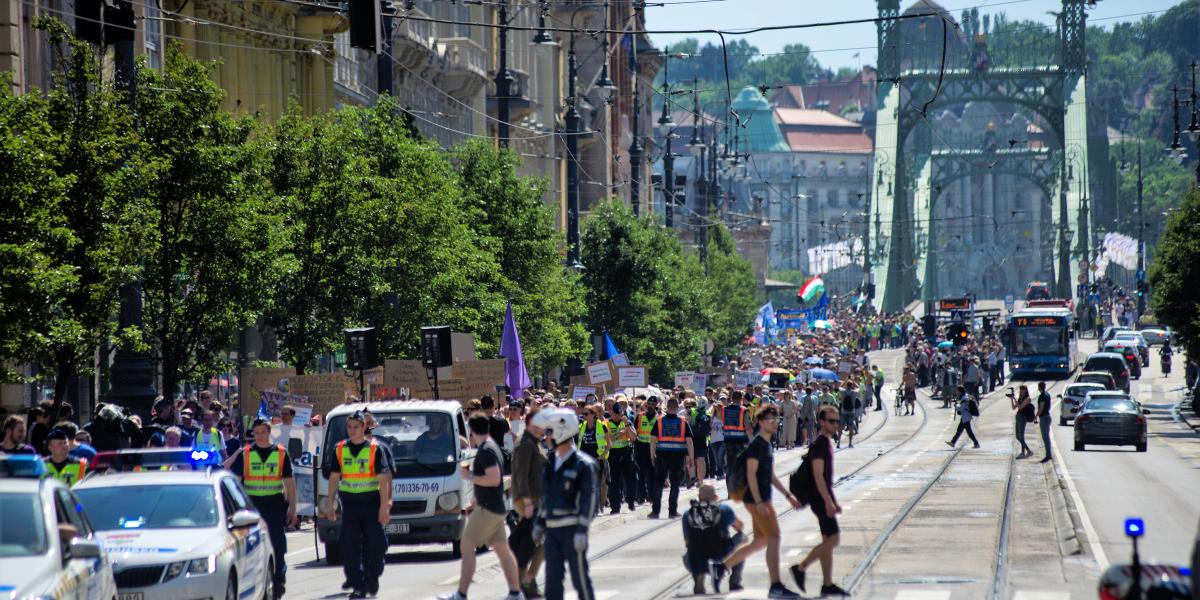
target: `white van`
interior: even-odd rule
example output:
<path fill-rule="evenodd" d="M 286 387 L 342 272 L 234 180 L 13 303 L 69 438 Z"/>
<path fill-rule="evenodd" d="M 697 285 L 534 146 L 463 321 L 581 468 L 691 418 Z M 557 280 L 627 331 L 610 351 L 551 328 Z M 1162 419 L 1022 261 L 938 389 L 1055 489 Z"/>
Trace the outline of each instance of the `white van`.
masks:
<path fill-rule="evenodd" d="M 388 444 L 395 467 L 390 523 L 384 527 L 389 544 L 451 543 L 454 557 L 460 558 L 459 542 L 466 518 L 465 508 L 472 502 L 473 487 L 462 479 L 459 465 L 470 463 L 475 451 L 462 442 L 469 437 L 463 410 L 460 402 L 415 400 L 362 403 L 338 406 L 327 414 L 322 452 L 326 454 L 334 452 L 339 441 L 346 439 L 346 418 L 357 410 L 369 409 L 376 423 L 371 433 L 378 442 Z M 319 515 L 316 528 L 324 545 L 327 562 L 333 565 L 341 561 L 340 539 L 341 521 L 331 521 Z M 328 481 L 323 472 L 318 474 L 316 494 L 319 507 L 324 507 L 328 491 Z M 329 456 L 322 456 L 320 464 L 324 465 Z"/>

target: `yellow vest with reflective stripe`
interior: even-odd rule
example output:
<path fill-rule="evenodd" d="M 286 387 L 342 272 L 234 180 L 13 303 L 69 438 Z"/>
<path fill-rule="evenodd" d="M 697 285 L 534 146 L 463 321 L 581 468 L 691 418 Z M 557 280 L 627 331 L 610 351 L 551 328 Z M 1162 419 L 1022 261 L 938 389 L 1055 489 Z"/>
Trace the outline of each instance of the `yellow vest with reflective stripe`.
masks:
<path fill-rule="evenodd" d="M 266 460 L 261 459 L 259 453 L 253 450 L 253 445 L 246 445 L 243 450 L 243 485 L 248 495 L 257 497 L 284 494 L 283 471 L 283 462 L 284 450 L 282 446 L 277 446 Z"/>
<path fill-rule="evenodd" d="M 77 483 L 85 476 L 87 468 L 87 459 L 71 460 L 64 465 L 61 470 L 57 469 L 51 461 L 47 459 L 45 462 L 50 476 L 61 481 L 69 487 L 73 486 Z"/>
<path fill-rule="evenodd" d="M 207 447 L 214 448 L 222 452 L 224 449 L 221 444 L 220 435 L 216 427 L 211 427 L 208 433 L 208 442 Z M 197 435 L 195 442 L 192 446 L 202 446 L 201 441 L 201 436 L 203 435 L 203 431 L 199 431 Z"/>
<path fill-rule="evenodd" d="M 642 415 L 638 417 L 637 437 L 637 441 L 643 443 L 650 443 L 652 430 L 651 423 L 654 420 Z"/>
<path fill-rule="evenodd" d="M 617 425 L 615 425 L 610 421 L 607 426 L 611 429 L 615 428 L 612 446 L 613 449 L 621 449 L 628 448 L 630 444 L 628 440 L 624 438 L 623 434 L 627 426 L 627 422 L 623 420 Z"/>
<path fill-rule="evenodd" d="M 375 459 L 377 447 L 377 442 L 374 438 L 355 455 L 351 455 L 346 439 L 338 443 L 336 455 L 340 461 L 341 477 L 338 488 L 340 493 L 360 493 L 377 492 L 379 488 L 379 479 L 375 467 Z"/>

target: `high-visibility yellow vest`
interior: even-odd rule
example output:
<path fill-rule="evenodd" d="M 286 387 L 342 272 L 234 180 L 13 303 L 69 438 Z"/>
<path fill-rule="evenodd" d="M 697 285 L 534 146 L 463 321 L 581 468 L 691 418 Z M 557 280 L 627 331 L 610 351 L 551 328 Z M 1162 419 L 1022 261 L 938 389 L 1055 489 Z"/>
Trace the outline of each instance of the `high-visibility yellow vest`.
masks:
<path fill-rule="evenodd" d="M 283 446 L 277 446 L 266 460 L 262 459 L 258 452 L 252 450 L 253 446 L 247 444 L 243 450 L 243 485 L 248 495 L 257 497 L 284 494 L 283 471 L 283 459 L 285 452 Z"/>
<path fill-rule="evenodd" d="M 379 478 L 376 470 L 375 459 L 378 443 L 373 437 L 356 455 L 352 455 L 345 439 L 338 443 L 336 455 L 340 461 L 341 475 L 338 488 L 340 492 L 353 494 L 358 493 L 379 492 Z"/>
<path fill-rule="evenodd" d="M 607 436 L 608 426 L 603 420 L 597 420 L 594 425 L 595 431 L 594 433 L 597 446 L 597 453 L 600 458 L 608 458 L 608 445 Z M 587 426 L 586 421 L 580 423 L 579 432 L 577 443 L 582 446 Z"/>
<path fill-rule="evenodd" d="M 637 431 L 637 441 L 641 443 L 650 443 L 652 426 L 653 419 L 649 418 L 644 414 L 639 417 Z"/>
<path fill-rule="evenodd" d="M 610 430 L 615 429 L 613 437 L 612 449 L 622 449 L 630 447 L 630 442 L 625 438 L 624 433 L 627 427 L 627 422 L 623 419 L 619 424 L 615 424 L 611 421 L 607 424 Z"/>
<path fill-rule="evenodd" d="M 45 461 L 50 476 L 61 481 L 69 487 L 73 486 L 81 480 L 86 474 L 88 464 L 86 459 L 80 459 L 77 461 L 69 461 L 60 469 L 56 468 L 50 460 Z"/>
<path fill-rule="evenodd" d="M 687 451 L 684 422 L 680 417 L 673 415 L 665 415 L 657 421 L 656 432 L 657 444 L 656 448 L 658 452 L 678 453 Z"/>
<path fill-rule="evenodd" d="M 207 447 L 216 449 L 219 451 L 223 450 L 220 439 L 220 435 L 216 427 L 211 427 L 208 436 L 208 442 Z M 198 432 L 196 439 L 192 446 L 202 446 L 200 437 L 204 432 Z"/>

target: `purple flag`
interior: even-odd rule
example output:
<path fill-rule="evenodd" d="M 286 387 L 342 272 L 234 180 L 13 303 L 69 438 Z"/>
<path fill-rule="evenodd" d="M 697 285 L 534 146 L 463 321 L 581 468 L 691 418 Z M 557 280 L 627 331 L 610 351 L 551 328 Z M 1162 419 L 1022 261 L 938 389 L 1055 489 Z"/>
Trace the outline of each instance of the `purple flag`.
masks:
<path fill-rule="evenodd" d="M 500 349 L 500 356 L 506 359 L 505 370 L 505 382 L 513 398 L 524 398 L 524 389 L 530 387 L 531 383 L 525 367 L 519 336 L 512 309 L 511 301 L 509 301 L 506 312 Z"/>

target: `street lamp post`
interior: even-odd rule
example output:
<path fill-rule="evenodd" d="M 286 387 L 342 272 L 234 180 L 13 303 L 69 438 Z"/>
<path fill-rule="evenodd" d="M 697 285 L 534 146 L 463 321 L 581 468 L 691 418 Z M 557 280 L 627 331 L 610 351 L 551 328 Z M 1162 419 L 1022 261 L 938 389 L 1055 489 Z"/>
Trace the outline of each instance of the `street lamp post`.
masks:
<path fill-rule="evenodd" d="M 1137 155 L 1137 200 L 1138 226 L 1137 271 L 1136 275 L 1139 286 L 1144 274 L 1144 249 L 1145 245 L 1144 236 L 1145 223 L 1143 197 L 1143 182 L 1141 145 L 1139 141 Z M 1139 321 L 1145 310 L 1145 303 L 1144 294 L 1139 292 L 1137 302 L 1137 316 Z"/>
<path fill-rule="evenodd" d="M 499 7 L 499 64 L 494 81 L 496 86 L 497 104 L 497 131 L 500 148 L 508 148 L 510 139 L 510 104 L 511 84 L 515 80 L 507 64 L 508 32 L 508 10 L 509 0 L 501 0 Z"/>
<path fill-rule="evenodd" d="M 665 54 L 663 61 L 664 68 L 663 101 L 662 113 L 657 123 L 660 131 L 665 139 L 665 143 L 663 159 L 663 188 L 665 225 L 667 229 L 673 229 L 674 179 L 674 156 L 672 146 L 673 131 L 676 126 L 671 116 L 670 109 L 670 101 L 671 93 L 669 81 L 669 54 Z"/>
<path fill-rule="evenodd" d="M 580 194 L 578 140 L 580 133 L 581 116 L 577 109 L 576 87 L 577 73 L 577 59 L 575 51 L 574 34 L 572 34 L 568 56 L 568 89 L 567 108 L 565 116 L 566 134 L 566 150 L 568 155 L 567 170 L 568 195 L 567 200 L 567 223 L 568 265 L 574 269 L 581 265 L 579 242 L 579 212 Z"/>

